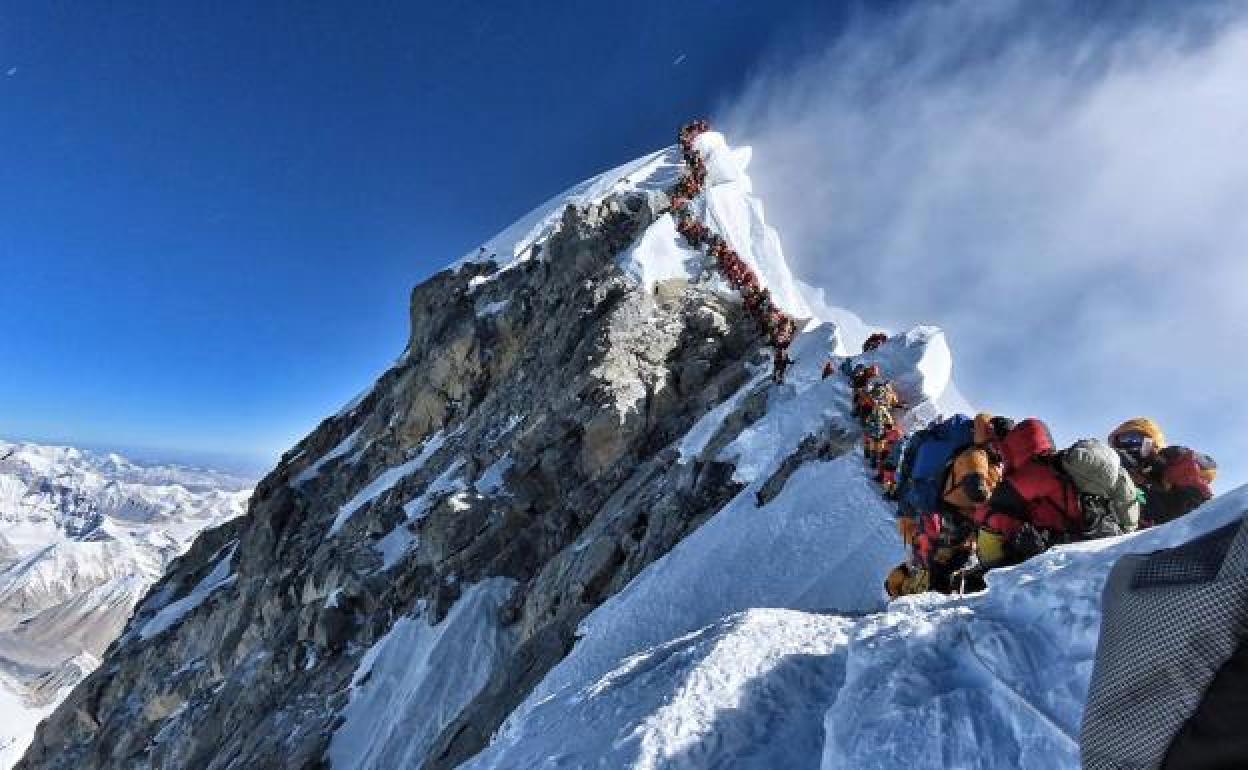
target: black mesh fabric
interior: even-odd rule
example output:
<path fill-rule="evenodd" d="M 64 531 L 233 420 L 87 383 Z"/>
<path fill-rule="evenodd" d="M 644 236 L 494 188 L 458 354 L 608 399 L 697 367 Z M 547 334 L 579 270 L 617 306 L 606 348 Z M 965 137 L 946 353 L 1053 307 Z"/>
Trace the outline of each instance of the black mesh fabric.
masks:
<path fill-rule="evenodd" d="M 1160 551 L 1148 555 L 1135 574 L 1131 588 L 1137 590 L 1173 584 L 1207 582 L 1214 579 L 1222 565 L 1240 525 L 1234 524 L 1212 532 L 1177 548 Z"/>
<path fill-rule="evenodd" d="M 1242 643 L 1243 630 L 1248 627 L 1248 523 L 1242 520 L 1182 546 L 1150 554 L 1123 556 L 1111 571 L 1103 594 L 1101 635 L 1081 730 L 1081 753 L 1086 770 L 1142 770 L 1160 767 L 1173 740 L 1199 707 L 1215 676 Z"/>

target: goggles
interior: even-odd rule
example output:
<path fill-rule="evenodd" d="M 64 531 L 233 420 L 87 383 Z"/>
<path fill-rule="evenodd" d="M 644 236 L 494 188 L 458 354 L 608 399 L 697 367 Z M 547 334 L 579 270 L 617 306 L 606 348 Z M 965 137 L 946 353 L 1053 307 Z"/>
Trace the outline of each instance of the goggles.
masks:
<path fill-rule="evenodd" d="M 1155 447 L 1152 439 L 1144 433 L 1136 431 L 1129 431 L 1117 435 L 1114 439 L 1114 447 L 1131 453 L 1139 457 L 1151 455 Z"/>

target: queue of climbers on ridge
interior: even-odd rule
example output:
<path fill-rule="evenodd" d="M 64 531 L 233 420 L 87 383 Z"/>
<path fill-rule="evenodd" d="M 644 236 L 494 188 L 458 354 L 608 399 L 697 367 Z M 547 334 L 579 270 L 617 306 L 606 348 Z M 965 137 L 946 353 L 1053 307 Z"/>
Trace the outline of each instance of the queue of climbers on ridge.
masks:
<path fill-rule="evenodd" d="M 898 530 L 910 556 L 887 575 L 884 587 L 891 597 L 933 591 L 951 593 L 981 590 L 987 570 L 1021 562 L 1058 544 L 1123 534 L 1179 518 L 1211 498 L 1217 465 L 1208 455 L 1185 447 L 1168 445 L 1160 427 L 1148 417 L 1128 419 L 1103 440 L 1088 438 L 1058 451 L 1047 426 L 1036 417 L 1019 420 L 986 414 L 945 417 L 907 434 L 900 416 L 906 406 L 879 366 L 846 359 L 824 365 L 824 379 L 838 371 L 849 379 L 853 390 L 852 413 L 862 423 L 864 456 L 887 497 L 898 504 Z M 711 127 L 704 119 L 683 126 L 678 137 L 686 170 L 668 193 L 679 233 L 695 248 L 704 249 L 710 263 L 742 297 L 745 310 L 764 333 L 773 349 L 773 381 L 781 383 L 792 360 L 787 352 L 797 332 L 797 321 L 778 307 L 752 267 L 720 236 L 694 217 L 692 200 L 704 191 L 708 169 L 694 142 Z M 875 332 L 862 344 L 866 354 L 888 342 L 888 335 Z"/>
<path fill-rule="evenodd" d="M 711 128 L 706 120 L 697 120 L 681 128 L 678 138 L 686 168 L 677 183 L 669 191 L 671 209 L 677 221 L 677 230 L 694 248 L 703 249 L 710 262 L 730 285 L 741 294 L 745 310 L 767 337 L 773 351 L 773 380 L 778 383 L 783 382 L 786 370 L 792 361 L 787 352 L 797 332 L 797 322 L 775 304 L 768 289 L 763 286 L 757 274 L 721 236 L 696 219 L 691 206 L 693 199 L 704 190 L 707 173 L 705 162 L 694 146 L 695 140 Z"/>
<path fill-rule="evenodd" d="M 1015 421 L 1005 416 L 960 414 L 936 420 L 906 436 L 900 413 L 906 407 L 877 364 L 860 363 L 851 357 L 824 366 L 824 378 L 838 371 L 849 379 L 853 391 L 852 414 L 862 422 L 864 455 L 885 495 L 898 504 L 898 531 L 910 554 L 907 560 L 890 571 L 883 584 L 890 597 L 933 591 L 953 594 L 981 590 L 987 570 L 1021 562 L 1058 544 L 1118 535 L 1169 522 L 1193 510 L 1212 497 L 1217 465 L 1210 456 L 1186 447 L 1170 445 L 1155 421 L 1142 416 L 1122 422 L 1104 441 L 1086 437 L 1059 451 L 1046 424 L 1034 417 Z M 888 341 L 886 335 L 874 334 L 862 346 L 865 353 Z"/>

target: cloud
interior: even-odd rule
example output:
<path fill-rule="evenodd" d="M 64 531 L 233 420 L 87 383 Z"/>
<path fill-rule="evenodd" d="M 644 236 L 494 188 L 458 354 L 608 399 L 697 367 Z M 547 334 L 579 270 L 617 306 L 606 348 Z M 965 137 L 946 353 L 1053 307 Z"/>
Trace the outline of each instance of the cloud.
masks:
<path fill-rule="evenodd" d="M 906 13 L 858 18 L 823 49 L 761 69 L 738 97 L 718 111 L 718 118 L 737 139 L 756 148 L 752 175 L 800 277 L 871 320 L 898 327 L 930 321 L 948 329 L 957 356 L 959 385 L 974 403 L 1003 413 L 1045 416 L 1063 439 L 1103 434 L 1119 420 L 1140 413 L 1157 416 L 1176 440 L 1215 452 L 1230 479 L 1247 480 L 1240 457 L 1248 456 L 1248 365 L 1248 218 L 1243 215 L 1248 190 L 1248 94 L 1241 85 L 1248 68 L 1248 24 L 1221 5 L 1186 6 L 1183 14 L 1141 11 L 1089 18 L 1078 3 L 966 1 L 924 5 Z"/>

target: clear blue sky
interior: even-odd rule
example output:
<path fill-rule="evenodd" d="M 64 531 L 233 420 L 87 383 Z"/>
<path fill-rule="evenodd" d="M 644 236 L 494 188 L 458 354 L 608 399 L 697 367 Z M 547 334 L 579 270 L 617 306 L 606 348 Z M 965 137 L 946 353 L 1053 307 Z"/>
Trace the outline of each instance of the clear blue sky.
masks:
<path fill-rule="evenodd" d="M 713 2 L 583 3 L 87 3 L 7 2 L 0 11 L 0 266 L 0 436 L 164 452 L 219 461 L 230 457 L 265 465 L 386 367 L 405 345 L 407 290 L 554 192 L 591 174 L 670 142 L 678 125 L 739 87 L 761 54 L 794 30 L 832 32 L 839 20 L 821 5 Z"/>
<path fill-rule="evenodd" d="M 894 327 L 933 322 L 950 330 L 962 388 L 984 408 L 1044 416 L 1062 437 L 1101 435 L 1124 416 L 1158 416 L 1175 440 L 1213 451 L 1234 483 L 1248 444 L 1237 416 L 1248 376 L 1238 362 L 1248 328 L 1246 305 L 1227 289 L 1248 282 L 1242 211 L 1248 103 L 1238 96 L 1248 58 L 1248 12 L 1228 1 L 947 0 L 939 3 L 868 2 L 402 3 L 82 3 L 21 0 L 0 8 L 0 436 L 123 449 L 139 457 L 192 460 L 259 470 L 388 367 L 406 343 L 408 290 L 558 190 L 670 142 L 682 121 L 709 113 L 757 151 L 753 176 L 799 275 L 830 290 L 830 300 Z M 1201 390 L 1175 388 L 1174 361 L 1201 363 Z"/>

